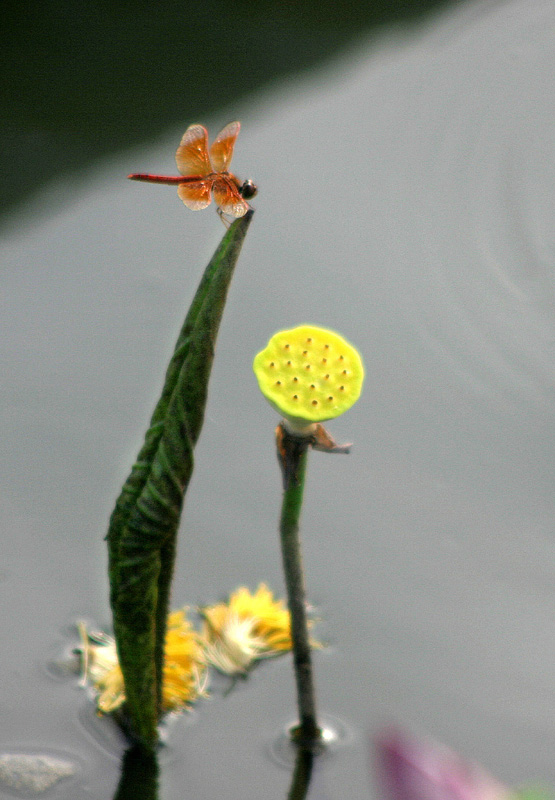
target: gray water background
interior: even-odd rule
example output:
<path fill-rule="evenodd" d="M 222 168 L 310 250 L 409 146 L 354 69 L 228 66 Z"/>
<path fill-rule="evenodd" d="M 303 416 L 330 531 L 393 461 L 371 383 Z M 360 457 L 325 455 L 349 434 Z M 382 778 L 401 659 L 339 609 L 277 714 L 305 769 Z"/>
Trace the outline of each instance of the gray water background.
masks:
<path fill-rule="evenodd" d="M 372 792 L 368 755 L 371 736 L 384 722 L 395 721 L 446 741 L 509 784 L 541 779 L 555 783 L 555 586 L 553 233 L 555 9 L 549 1 L 461 3 L 410 32 L 393 29 L 371 37 L 312 75 L 279 83 L 204 121 L 212 132 L 234 117 L 243 121 L 233 168 L 259 184 L 256 212 L 233 284 L 219 339 L 205 426 L 183 520 L 172 606 L 213 602 L 240 585 L 264 581 L 283 594 L 276 527 L 281 491 L 272 438 L 276 415 L 263 401 L 251 372 L 251 360 L 275 330 L 307 322 L 337 329 L 360 349 L 368 369 L 364 394 L 352 411 L 327 426 L 337 439 L 356 442 L 349 458 L 312 453 L 302 522 L 308 592 L 321 620 L 317 633 L 329 646 L 315 655 L 319 707 L 347 730 L 345 745 L 317 771 L 310 795 L 316 798 L 368 798 Z M 123 179 L 132 170 L 173 171 L 173 153 L 187 120 L 152 145 L 112 157 L 74 181 L 51 182 L 13 218 L 0 246 L 2 325 L 2 613 L 1 751 L 32 750 L 70 755 L 81 765 L 77 782 L 51 796 L 73 799 L 111 797 L 117 781 L 122 743 L 111 743 L 74 680 L 57 677 L 46 665 L 68 645 L 76 618 L 109 626 L 104 535 L 112 505 L 141 441 L 181 322 L 200 274 L 223 232 L 215 213 L 188 214 L 171 188 L 131 184 Z M 295 717 L 291 663 L 287 657 L 264 665 L 225 699 L 218 695 L 178 723 L 163 758 L 161 798 L 284 797 L 291 775 L 267 754 L 281 727 Z"/>

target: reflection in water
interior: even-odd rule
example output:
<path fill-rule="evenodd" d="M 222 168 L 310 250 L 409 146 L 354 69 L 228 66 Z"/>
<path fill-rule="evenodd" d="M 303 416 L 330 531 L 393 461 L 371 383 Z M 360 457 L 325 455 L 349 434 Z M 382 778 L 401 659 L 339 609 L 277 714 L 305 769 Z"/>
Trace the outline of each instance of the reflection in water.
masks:
<path fill-rule="evenodd" d="M 157 753 L 137 745 L 128 749 L 123 755 L 120 780 L 113 800 L 158 800 L 158 778 L 159 770 Z M 307 795 L 313 768 L 314 756 L 310 749 L 299 747 L 296 758 L 290 788 L 288 795 L 288 800 L 304 800 Z"/>
<path fill-rule="evenodd" d="M 157 800 L 158 794 L 158 760 L 156 752 L 150 751 L 136 744 L 125 752 L 122 760 L 121 775 L 114 800 Z"/>
<path fill-rule="evenodd" d="M 304 800 L 307 794 L 312 774 L 314 759 L 314 754 L 312 750 L 308 748 L 299 748 L 295 762 L 290 789 L 288 796 L 288 800 Z"/>

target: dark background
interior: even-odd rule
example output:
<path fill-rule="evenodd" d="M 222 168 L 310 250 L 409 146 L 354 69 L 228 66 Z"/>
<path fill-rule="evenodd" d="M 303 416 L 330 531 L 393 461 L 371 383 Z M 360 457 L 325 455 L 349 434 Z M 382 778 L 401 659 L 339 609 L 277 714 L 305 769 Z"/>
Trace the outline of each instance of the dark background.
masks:
<path fill-rule="evenodd" d="M 409 22 L 443 4 L 445 0 L 385 0 L 340 4 L 331 0 L 271 3 L 250 0 L 156 3 L 64 0 L 22 3 L 11 0 L 3 4 L 3 41 L 0 53 L 0 134 L 4 143 L 1 158 L 0 207 L 7 210 L 50 178 L 86 167 L 98 157 L 147 141 L 169 125 L 205 120 L 211 113 L 275 79 L 294 74 L 328 58 L 375 26 Z"/>

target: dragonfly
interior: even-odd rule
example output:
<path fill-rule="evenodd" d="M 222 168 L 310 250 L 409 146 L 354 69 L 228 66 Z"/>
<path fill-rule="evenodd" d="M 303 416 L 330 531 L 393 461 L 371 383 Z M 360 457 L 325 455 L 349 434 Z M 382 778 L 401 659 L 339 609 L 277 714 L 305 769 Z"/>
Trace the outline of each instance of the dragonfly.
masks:
<path fill-rule="evenodd" d="M 192 210 L 201 210 L 210 205 L 213 195 L 220 217 L 224 214 L 237 218 L 244 216 L 250 207 L 247 201 L 257 194 L 257 187 L 250 179 L 242 182 L 228 170 L 233 154 L 235 142 L 240 130 L 240 122 L 231 122 L 222 129 L 210 147 L 208 147 L 208 134 L 206 128 L 198 124 L 189 125 L 183 136 L 175 155 L 179 176 L 167 176 L 144 173 L 134 173 L 127 176 L 132 180 L 173 185 L 177 184 L 178 195 L 186 206 Z"/>

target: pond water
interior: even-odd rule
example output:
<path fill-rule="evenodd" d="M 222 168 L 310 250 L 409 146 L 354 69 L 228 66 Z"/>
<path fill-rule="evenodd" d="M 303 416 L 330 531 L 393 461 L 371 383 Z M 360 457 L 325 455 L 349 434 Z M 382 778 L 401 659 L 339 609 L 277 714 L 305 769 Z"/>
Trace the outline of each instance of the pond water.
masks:
<path fill-rule="evenodd" d="M 309 798 L 375 797 L 369 762 L 370 738 L 390 720 L 431 734 L 483 764 L 508 785 L 541 779 L 555 784 L 555 614 L 554 371 L 555 325 L 553 255 L 555 6 L 547 0 L 459 3 L 419 28 L 376 35 L 308 77 L 281 84 L 206 122 L 212 132 L 231 118 L 243 120 L 233 167 L 259 184 L 256 212 L 237 270 L 219 338 L 206 419 L 181 528 L 172 607 L 212 603 L 242 584 L 255 588 L 261 580 L 283 596 L 277 530 L 281 486 L 272 443 L 276 415 L 261 397 L 251 371 L 252 358 L 276 330 L 307 322 L 336 329 L 359 347 L 367 368 L 365 391 L 357 406 L 327 427 L 338 440 L 355 442 L 349 457 L 311 453 L 302 529 L 308 596 L 319 612 L 318 635 L 328 646 L 314 655 L 319 708 L 341 730 L 341 744 L 316 767 Z M 175 339 L 199 276 L 224 230 L 213 211 L 195 215 L 184 209 L 172 188 L 126 183 L 129 171 L 173 171 L 173 152 L 189 119 L 153 147 L 119 155 L 80 179 L 52 184 L 10 220 L 1 245 L 3 459 L 2 660 L 0 753 L 42 753 L 74 763 L 76 772 L 48 790 L 48 796 L 71 800 L 114 796 L 124 744 L 108 723 L 98 721 L 78 681 L 49 667 L 76 639 L 73 623 L 81 618 L 109 628 L 105 536 L 109 513 L 142 439 Z M 175 724 L 160 759 L 160 799 L 286 797 L 292 772 L 272 752 L 272 745 L 296 713 L 289 656 L 264 664 L 225 696 L 220 689 Z"/>

